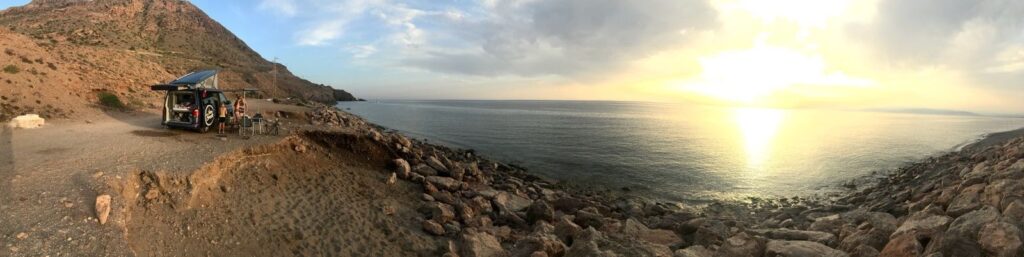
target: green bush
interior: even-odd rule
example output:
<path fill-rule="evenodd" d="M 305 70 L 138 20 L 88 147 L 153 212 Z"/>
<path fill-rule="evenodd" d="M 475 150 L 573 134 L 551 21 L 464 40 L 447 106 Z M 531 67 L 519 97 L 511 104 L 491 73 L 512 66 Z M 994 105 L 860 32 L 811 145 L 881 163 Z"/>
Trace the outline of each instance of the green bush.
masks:
<path fill-rule="evenodd" d="M 125 109 L 126 105 L 119 99 L 119 97 L 109 92 L 99 92 L 98 95 L 99 101 L 102 106 L 121 109 Z"/>
<path fill-rule="evenodd" d="M 12 74 L 16 74 L 20 72 L 21 70 L 20 68 L 14 65 L 8 65 L 3 68 L 3 70 L 4 72 Z"/>

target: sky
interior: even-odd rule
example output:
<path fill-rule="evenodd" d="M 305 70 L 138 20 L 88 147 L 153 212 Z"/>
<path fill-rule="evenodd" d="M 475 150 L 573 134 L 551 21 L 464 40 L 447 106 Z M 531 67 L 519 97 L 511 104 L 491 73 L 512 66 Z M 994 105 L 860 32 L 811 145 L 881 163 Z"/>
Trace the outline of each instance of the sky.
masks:
<path fill-rule="evenodd" d="M 276 58 L 298 76 L 349 91 L 366 99 L 529 99 L 630 100 L 780 107 L 886 108 L 933 108 L 1019 114 L 1024 106 L 1024 62 L 1024 0 L 775 0 L 477 0 L 195 0 L 191 1 L 235 33 L 268 60 Z M 28 1 L 4 0 L 11 6 Z"/>

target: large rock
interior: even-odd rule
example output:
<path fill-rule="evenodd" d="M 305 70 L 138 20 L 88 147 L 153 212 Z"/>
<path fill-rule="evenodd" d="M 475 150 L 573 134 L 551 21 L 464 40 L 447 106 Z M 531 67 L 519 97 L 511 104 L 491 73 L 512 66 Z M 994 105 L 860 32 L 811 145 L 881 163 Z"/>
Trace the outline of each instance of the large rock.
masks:
<path fill-rule="evenodd" d="M 429 206 L 430 209 L 431 219 L 443 224 L 444 223 L 454 220 L 455 216 L 454 208 L 448 204 L 437 202 L 432 202 Z"/>
<path fill-rule="evenodd" d="M 567 244 L 572 244 L 575 237 L 582 231 L 581 227 L 572 222 L 572 218 L 569 216 L 561 216 L 554 226 L 554 234 L 561 240 Z"/>
<path fill-rule="evenodd" d="M 473 232 L 469 231 L 462 235 L 462 242 L 461 257 L 505 257 L 510 255 L 502 247 L 500 243 L 493 235 L 483 232 Z"/>
<path fill-rule="evenodd" d="M 482 196 L 477 196 L 470 199 L 469 204 L 476 211 L 481 214 L 488 214 L 493 212 L 493 207 L 490 201 Z"/>
<path fill-rule="evenodd" d="M 105 224 L 108 220 L 111 209 L 111 195 L 101 195 L 96 198 L 95 205 L 96 214 L 100 224 Z"/>
<path fill-rule="evenodd" d="M 762 234 L 771 239 L 786 240 L 790 240 L 811 241 L 827 245 L 834 245 L 836 242 L 836 236 L 830 233 L 815 231 L 809 231 L 786 229 L 774 229 L 770 230 L 752 230 L 753 232 Z"/>
<path fill-rule="evenodd" d="M 1015 256 L 1024 256 L 1024 252 L 1022 252 L 1022 236 L 1021 232 L 1016 225 L 1004 222 L 992 222 L 982 227 L 978 236 L 978 241 L 985 252 L 990 256 L 1008 257 Z"/>
<path fill-rule="evenodd" d="M 680 249 L 675 251 L 673 257 L 712 257 L 716 256 L 714 251 L 712 251 L 701 245 L 697 245 L 695 246 L 691 246 L 684 249 Z"/>
<path fill-rule="evenodd" d="M 596 210 L 591 210 L 585 209 L 577 211 L 574 221 L 574 223 L 579 225 L 584 228 L 591 227 L 597 229 L 601 229 L 604 224 L 603 220 L 604 218 L 602 215 L 598 214 Z"/>
<path fill-rule="evenodd" d="M 410 178 L 411 168 L 409 164 L 406 160 L 400 158 L 398 159 L 394 159 L 393 162 L 396 168 L 396 172 L 399 177 L 405 179 L 406 179 Z"/>
<path fill-rule="evenodd" d="M 416 173 L 422 176 L 434 176 L 438 175 L 438 171 L 424 164 L 417 164 L 413 169 Z"/>
<path fill-rule="evenodd" d="M 425 231 L 433 235 L 437 236 L 444 235 L 445 231 L 444 227 L 440 224 L 432 220 L 426 220 L 421 223 L 424 230 Z"/>
<path fill-rule="evenodd" d="M 426 164 L 430 166 L 432 168 L 436 170 L 444 173 L 448 173 L 449 171 L 447 167 L 437 158 L 433 156 L 431 156 L 426 160 Z"/>
<path fill-rule="evenodd" d="M 610 251 L 603 251 L 598 246 L 598 242 L 603 239 L 603 235 L 595 229 L 591 227 L 581 231 L 570 247 L 566 252 L 565 257 L 610 257 L 617 256 L 616 254 Z"/>
<path fill-rule="evenodd" d="M 492 201 L 495 207 L 500 211 L 511 212 L 520 211 L 526 208 L 532 204 L 532 201 L 526 198 L 513 194 L 506 192 L 500 192 L 496 195 L 495 195 Z"/>
<path fill-rule="evenodd" d="M 542 252 L 549 256 L 562 256 L 568 247 L 553 235 L 547 234 L 533 234 L 517 242 L 514 247 L 512 252 L 512 256 L 528 256 L 535 252 Z"/>
<path fill-rule="evenodd" d="M 9 122 L 9 126 L 13 128 L 20 128 L 29 129 L 41 127 L 45 124 L 45 120 L 36 114 L 28 114 L 24 115 L 18 116 L 14 118 Z"/>
<path fill-rule="evenodd" d="M 937 238 L 930 240 L 930 242 L 926 247 L 925 254 L 931 254 L 938 253 L 944 256 L 955 256 L 962 257 L 981 256 L 981 247 L 974 238 L 976 238 L 980 229 L 985 225 L 996 220 L 1000 214 L 993 207 L 983 207 L 983 208 L 967 213 L 958 217 L 949 225 L 948 229 Z"/>
<path fill-rule="evenodd" d="M 765 250 L 765 256 L 772 257 L 847 257 L 848 254 L 819 243 L 807 241 L 794 241 L 772 240 L 767 243 Z"/>
<path fill-rule="evenodd" d="M 542 200 L 537 200 L 530 205 L 527 210 L 527 221 L 532 224 L 538 221 L 554 222 L 554 210 L 546 201 Z"/>
<path fill-rule="evenodd" d="M 879 255 L 881 257 L 913 257 L 920 256 L 924 249 L 920 242 L 914 233 L 904 233 L 891 239 L 881 251 Z"/>
<path fill-rule="evenodd" d="M 718 250 L 716 256 L 727 257 L 762 256 L 764 250 L 764 246 L 762 242 L 756 238 L 752 237 L 745 233 L 741 232 L 725 240 Z"/>
<path fill-rule="evenodd" d="M 433 176 L 426 176 L 426 181 L 431 183 L 445 190 L 451 191 L 455 191 L 461 188 L 461 182 L 458 181 L 449 177 Z"/>
<path fill-rule="evenodd" d="M 950 216 L 957 217 L 959 216 L 977 209 L 981 206 L 979 199 L 979 192 L 985 188 L 986 184 L 976 184 L 962 190 L 952 201 L 947 208 L 946 211 Z"/>
<path fill-rule="evenodd" d="M 682 239 L 672 231 L 663 229 L 651 229 L 633 218 L 630 218 L 625 221 L 620 230 L 621 234 L 647 242 L 657 244 L 668 246 L 674 246 L 682 243 Z"/>
<path fill-rule="evenodd" d="M 946 230 L 947 226 L 952 219 L 950 217 L 923 212 L 918 212 L 907 218 L 893 233 L 890 237 L 894 238 L 905 233 L 931 235 L 935 235 Z"/>
<path fill-rule="evenodd" d="M 696 218 L 676 227 L 676 232 L 685 236 L 684 239 L 695 245 L 705 245 L 703 246 L 719 245 L 725 238 L 729 236 L 729 229 L 722 221 L 706 218 Z"/>

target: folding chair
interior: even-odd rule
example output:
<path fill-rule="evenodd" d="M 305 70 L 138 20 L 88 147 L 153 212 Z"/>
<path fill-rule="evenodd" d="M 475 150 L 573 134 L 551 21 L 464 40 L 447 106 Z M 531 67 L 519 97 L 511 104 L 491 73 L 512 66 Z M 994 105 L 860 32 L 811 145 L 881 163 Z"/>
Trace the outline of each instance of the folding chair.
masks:
<path fill-rule="evenodd" d="M 248 115 L 246 115 L 241 117 L 239 121 L 239 135 L 244 137 L 246 129 L 247 130 L 249 130 L 250 137 L 255 135 L 255 129 L 253 121 Z"/>

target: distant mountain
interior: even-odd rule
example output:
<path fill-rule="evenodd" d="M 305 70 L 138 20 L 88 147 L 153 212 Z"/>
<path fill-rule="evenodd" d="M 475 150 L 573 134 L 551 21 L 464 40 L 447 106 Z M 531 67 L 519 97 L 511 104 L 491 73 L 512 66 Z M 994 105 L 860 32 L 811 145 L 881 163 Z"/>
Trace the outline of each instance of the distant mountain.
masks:
<path fill-rule="evenodd" d="M 878 112 L 903 113 L 921 114 L 932 115 L 941 115 L 964 116 L 982 116 L 976 113 L 964 111 L 954 110 L 935 109 L 921 108 L 873 108 L 871 109 L 865 109 L 865 111 Z"/>
<path fill-rule="evenodd" d="M 221 85 L 225 88 L 258 88 L 270 97 L 293 97 L 322 102 L 336 101 L 333 88 L 316 84 L 293 75 L 285 66 L 277 64 L 277 83 L 273 81 L 275 64 L 264 59 L 232 33 L 188 1 L 174 0 L 35 0 L 27 5 L 0 11 L 0 44 L 7 54 L 1 55 L 0 66 L 10 65 L 23 66 L 24 70 L 35 68 L 37 72 L 31 76 L 20 73 L 0 73 L 0 77 L 14 79 L 8 84 L 27 83 L 53 84 L 46 87 L 62 87 L 80 95 L 86 91 L 112 91 L 123 96 L 144 101 L 156 97 L 144 87 L 149 84 L 165 82 L 196 69 L 221 68 Z M 89 85 L 68 86 L 62 85 L 77 80 Z M 33 63 L 36 57 L 53 64 Z M 25 108 L 43 108 L 22 102 Z M 39 75 L 39 70 L 49 70 L 48 75 Z M 54 76 L 61 77 L 62 81 L 54 81 Z M 28 58 L 31 62 L 24 62 L 22 57 Z"/>

